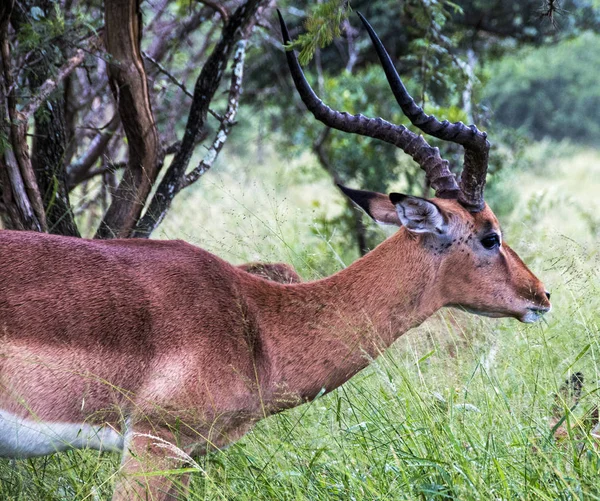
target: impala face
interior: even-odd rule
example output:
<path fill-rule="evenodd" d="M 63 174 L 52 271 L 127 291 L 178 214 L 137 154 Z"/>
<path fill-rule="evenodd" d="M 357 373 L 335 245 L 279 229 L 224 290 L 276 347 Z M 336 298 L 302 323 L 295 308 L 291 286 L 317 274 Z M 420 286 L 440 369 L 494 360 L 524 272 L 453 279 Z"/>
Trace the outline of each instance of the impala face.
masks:
<path fill-rule="evenodd" d="M 441 268 L 442 283 L 447 283 L 447 297 L 451 298 L 449 305 L 463 308 L 473 313 L 493 317 L 513 317 L 523 322 L 530 323 L 538 320 L 551 309 L 550 296 L 542 283 L 527 267 L 515 252 L 503 241 L 500 226 L 494 214 L 487 205 L 482 211 L 472 214 L 455 201 L 435 200 L 434 202 L 447 222 L 445 233 L 433 238 L 439 241 L 438 248 L 442 247 L 440 254 L 444 259 Z"/>

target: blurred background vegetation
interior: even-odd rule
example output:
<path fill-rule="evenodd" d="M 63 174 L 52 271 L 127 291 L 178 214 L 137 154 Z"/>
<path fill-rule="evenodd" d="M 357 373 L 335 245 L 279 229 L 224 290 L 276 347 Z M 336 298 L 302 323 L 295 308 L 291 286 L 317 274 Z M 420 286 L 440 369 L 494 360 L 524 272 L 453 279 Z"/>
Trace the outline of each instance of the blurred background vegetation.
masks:
<path fill-rule="evenodd" d="M 338 391 L 303 408 L 269 419 L 228 451 L 208 456 L 194 480 L 193 499 L 599 499 L 600 456 L 586 417 L 595 410 L 600 376 L 598 244 L 600 236 L 598 189 L 600 185 L 600 2 L 596 0 L 469 0 L 279 1 L 280 8 L 302 53 L 308 79 L 322 99 L 333 108 L 408 124 L 393 98 L 367 36 L 354 11 L 363 13 L 379 34 L 415 100 L 440 119 L 473 123 L 488 132 L 492 145 L 486 200 L 502 221 L 506 238 L 553 292 L 554 309 L 546 325 L 524 327 L 511 321 L 488 321 L 446 311 L 404 338 L 382 359 Z M 410 158 L 388 144 L 328 130 L 307 113 L 294 90 L 285 64 L 275 13 L 268 9 L 249 40 L 240 108 L 228 142 L 211 170 L 177 196 L 154 238 L 183 238 L 233 262 L 284 261 L 293 264 L 306 280 L 326 276 L 346 266 L 387 235 L 342 198 L 334 183 L 370 190 L 429 194 L 422 172 Z M 143 3 L 143 47 L 155 118 L 165 146 L 177 143 L 183 132 L 197 74 L 218 39 L 221 17 L 213 2 L 151 0 Z M 34 95 L 41 79 L 63 64 L 68 47 L 103 27 L 102 3 L 69 1 L 24 4 L 22 30 L 10 33 L 21 99 Z M 0 464 L 0 497 L 7 499 L 107 499 L 117 458 L 72 451 L 52 458 Z M 81 96 L 69 145 L 60 161 L 67 167 L 83 155 L 115 112 L 103 58 L 91 54 L 60 91 Z M 93 167 L 98 173 L 70 188 L 72 214 L 83 236 L 92 236 L 110 201 L 126 158 L 127 140 L 119 125 Z M 557 398 L 561 384 L 576 370 L 586 374 L 585 393 L 578 407 Z M 210 117 L 190 164 L 200 163 L 219 124 L 218 115 Z M 574 427 L 560 440 L 554 438 L 549 423 L 555 413 Z M 431 139 L 455 167 L 462 165 L 461 149 Z M 222 83 L 211 106 L 218 112 L 225 108 L 227 84 Z M 38 111 L 36 128 L 52 117 L 53 99 Z M 230 14 L 242 1 L 219 2 Z"/>
<path fill-rule="evenodd" d="M 410 1 L 346 2 L 333 0 L 316 5 L 293 3 L 285 17 L 299 35 L 295 45 L 309 63 L 306 72 L 318 95 L 334 109 L 380 117 L 410 126 L 395 102 L 363 29 L 349 7 L 366 14 L 390 53 L 409 90 L 427 112 L 449 120 L 475 124 L 488 131 L 492 144 L 486 199 L 500 217 L 510 214 L 518 200 L 512 183 L 512 173 L 533 168 L 525 150 L 533 141 L 545 140 L 597 145 L 600 110 L 600 86 L 594 80 L 600 57 L 597 48 L 600 12 L 594 2 L 482 2 Z M 412 160 L 393 147 L 368 138 L 354 137 L 326 129 L 303 110 L 295 95 L 276 46 L 260 44 L 249 60 L 249 84 L 245 92 L 250 106 L 247 112 L 260 119 L 260 130 L 277 144 L 277 151 L 291 158 L 308 158 L 300 164 L 310 176 L 319 168 L 335 183 L 385 192 L 393 189 L 420 195 L 430 195 L 422 173 Z M 336 227 L 333 243 L 341 254 L 353 245 L 360 254 L 373 247 L 379 239 L 349 202 L 344 209 L 332 216 L 324 209 L 313 230 L 330 235 Z M 459 171 L 462 161 L 460 148 L 431 139 Z"/>
<path fill-rule="evenodd" d="M 489 133 L 492 144 L 487 200 L 500 216 L 510 213 L 516 202 L 508 181 L 512 171 L 529 169 L 523 150 L 532 142 L 544 139 L 594 145 L 599 136 L 600 86 L 594 81 L 599 58 L 600 12 L 596 0 L 459 1 L 399 0 L 360 1 L 328 0 L 320 2 L 283 1 L 267 3 L 282 10 L 306 66 L 307 76 L 324 102 L 337 109 L 407 124 L 391 94 L 370 43 L 354 11 L 365 13 L 388 49 L 410 92 L 426 110 L 441 119 L 474 123 Z M 257 162 L 298 161 L 297 181 L 327 177 L 333 182 L 327 198 L 339 200 L 334 183 L 384 192 L 394 189 L 416 194 L 429 194 L 423 175 L 415 163 L 391 145 L 326 129 L 307 113 L 295 95 L 283 57 L 278 26 L 272 8 L 265 9 L 249 41 L 238 117 L 215 171 L 220 171 L 237 158 L 253 158 Z M 127 168 L 129 140 L 119 120 L 106 73 L 111 55 L 88 48 L 85 60 L 39 108 L 29 134 L 33 162 L 51 232 L 93 235 L 115 197 L 123 170 Z M 165 164 L 172 160 L 184 132 L 198 72 L 217 43 L 223 21 L 241 2 L 154 1 L 141 3 L 143 28 L 141 46 L 150 88 L 149 97 L 162 145 L 168 149 Z M 75 47 L 103 32 L 103 3 L 45 0 L 41 2 L 16 2 L 6 39 L 11 51 L 13 90 L 18 109 L 37 94 L 42 81 L 55 75 Z M 314 231 L 337 234 L 331 242 L 339 253 L 354 249 L 362 255 L 376 244 L 378 238 L 348 201 L 337 211 L 317 208 Z M 203 123 L 190 165 L 199 165 L 211 144 L 227 102 L 227 78 L 223 79 L 211 103 L 211 112 Z M 431 140 L 458 170 L 462 162 L 460 147 Z M 5 152 L 10 150 L 9 130 L 3 126 L 0 144 Z M 201 179 L 189 190 L 210 190 L 208 180 Z M 10 204 L 0 204 L 0 214 L 6 215 Z M 158 175 L 155 187 L 166 171 L 166 165 Z M 62 131 L 50 125 L 65 122 Z M 103 147 L 90 154 L 101 140 Z M 60 146 L 53 137 L 62 134 Z"/>

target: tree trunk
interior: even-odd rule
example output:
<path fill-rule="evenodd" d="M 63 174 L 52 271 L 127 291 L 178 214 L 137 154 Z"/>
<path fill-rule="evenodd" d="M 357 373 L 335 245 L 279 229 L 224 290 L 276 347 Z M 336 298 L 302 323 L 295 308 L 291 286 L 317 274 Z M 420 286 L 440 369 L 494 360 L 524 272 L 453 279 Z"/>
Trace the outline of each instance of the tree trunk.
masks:
<path fill-rule="evenodd" d="M 48 228 L 48 232 L 58 234 L 72 236 L 80 236 L 73 215 L 69 199 L 65 167 L 64 163 L 67 143 L 65 130 L 64 103 L 61 99 L 53 99 L 45 103 L 35 115 L 34 139 L 32 145 L 32 164 L 44 206 Z"/>
<path fill-rule="evenodd" d="M 6 226 L 11 229 L 45 231 L 46 227 L 45 216 L 42 202 L 29 156 L 26 137 L 28 117 L 17 109 L 17 103 L 11 65 L 11 55 L 8 34 L 8 27 L 11 19 L 13 2 L 1 2 L 0 7 L 0 49 L 2 60 L 0 91 L 0 96 L 3 100 L 0 104 L 0 121 L 9 145 L 4 151 L 0 159 L 0 167 L 3 187 L 2 196 L 7 215 L 4 219 Z"/>
<path fill-rule="evenodd" d="M 109 80 L 123 126 L 128 140 L 129 154 L 127 167 L 110 206 L 96 234 L 97 238 L 129 237 L 138 220 L 164 160 L 164 154 L 161 147 L 150 102 L 148 86 L 140 48 L 142 25 L 140 6 L 140 0 L 105 0 L 105 36 L 106 48 L 111 57 L 111 61 L 108 67 Z"/>
<path fill-rule="evenodd" d="M 257 12 L 267 0 L 247 0 L 244 4 L 240 5 L 228 20 L 223 29 L 221 37 L 201 71 L 195 85 L 193 99 L 181 145 L 159 185 L 151 202 L 145 214 L 138 224 L 135 233 L 136 237 L 147 238 L 163 219 L 175 196 L 185 186 L 185 174 L 192 156 L 197 140 L 204 128 L 208 113 L 209 106 L 217 90 L 232 52 L 237 42 L 247 37 L 257 20 Z"/>
<path fill-rule="evenodd" d="M 70 204 L 66 180 L 66 166 L 65 161 L 67 146 L 65 114 L 65 92 L 60 85 L 48 100 L 42 103 L 34 114 L 34 136 L 32 144 L 32 151 L 31 162 L 43 204 L 48 232 L 52 233 L 80 237 Z M 31 88 L 39 89 L 48 78 L 53 78 L 50 57 L 46 55 L 31 69 L 29 79 Z M 55 15 L 54 5 L 48 0 L 44 0 L 38 4 L 44 11 L 47 18 Z"/>

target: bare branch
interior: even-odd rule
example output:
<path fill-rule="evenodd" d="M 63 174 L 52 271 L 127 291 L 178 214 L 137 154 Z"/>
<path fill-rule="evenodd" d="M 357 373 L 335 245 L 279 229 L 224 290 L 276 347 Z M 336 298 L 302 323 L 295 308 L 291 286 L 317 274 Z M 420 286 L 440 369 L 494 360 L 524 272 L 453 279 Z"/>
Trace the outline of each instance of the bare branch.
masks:
<path fill-rule="evenodd" d="M 99 175 L 103 175 L 109 173 L 114 173 L 119 170 L 126 168 L 127 164 L 123 162 L 114 163 L 106 162 L 99 167 L 90 169 L 82 174 L 80 179 L 79 184 Z"/>
<path fill-rule="evenodd" d="M 84 61 L 85 54 L 84 50 L 78 49 L 75 54 L 75 55 L 68 59 L 66 63 L 59 69 L 55 78 L 50 78 L 45 81 L 40 88 L 38 94 L 31 99 L 21 112 L 26 120 L 32 116 L 42 103 L 44 103 L 61 82 L 76 68 Z"/>
<path fill-rule="evenodd" d="M 153 32 L 156 24 L 162 19 L 163 14 L 167 11 L 167 7 L 169 6 L 170 2 L 169 0 L 161 0 L 155 3 L 153 8 L 154 12 L 154 16 L 147 24 L 145 28 L 145 32 Z"/>
<path fill-rule="evenodd" d="M 119 116 L 115 114 L 106 127 L 99 131 L 95 137 L 93 138 L 87 151 L 67 168 L 68 184 L 69 190 L 71 190 L 80 183 L 89 178 L 88 172 L 93 166 L 104 152 L 108 144 L 113 137 L 120 123 Z"/>
<path fill-rule="evenodd" d="M 204 12 L 197 12 L 188 19 L 182 22 L 178 20 L 177 21 L 161 23 L 155 28 L 153 26 L 152 31 L 156 35 L 147 51 L 156 61 L 162 61 L 169 48 L 173 42 L 177 43 L 178 41 L 183 40 L 200 25 L 205 18 Z M 210 28 L 209 33 L 213 31 L 217 25 L 215 22 Z"/>
<path fill-rule="evenodd" d="M 223 22 L 226 23 L 229 21 L 229 14 L 225 7 L 217 2 L 215 2 L 208 0 L 197 0 L 198 2 L 203 4 L 211 8 L 219 13 Z"/>
<path fill-rule="evenodd" d="M 181 82 L 174 76 L 156 60 L 150 56 L 150 55 L 143 51 L 143 56 L 156 66 L 160 73 L 164 74 L 172 83 L 178 87 L 189 97 L 193 98 L 193 94 L 189 91 L 183 82 Z M 221 122 L 224 120 L 223 116 L 209 108 L 208 111 L 211 115 Z"/>
<path fill-rule="evenodd" d="M 165 154 L 167 155 L 176 154 L 179 150 L 181 146 L 181 141 L 177 141 L 165 148 Z"/>
<path fill-rule="evenodd" d="M 165 68 L 155 59 L 150 55 L 144 51 L 142 51 L 142 55 L 149 61 L 158 69 L 160 73 L 164 74 L 171 82 L 179 88 L 189 97 L 193 98 L 193 94 L 187 89 L 184 83 L 178 80 Z"/>
<path fill-rule="evenodd" d="M 229 92 L 227 108 L 213 142 L 211 146 L 198 166 L 185 176 L 181 188 L 187 187 L 195 182 L 211 168 L 214 163 L 227 139 L 235 120 L 239 106 L 239 101 L 242 83 L 246 44 L 246 40 L 240 40 L 237 45 L 233 65 L 231 83 Z"/>
<path fill-rule="evenodd" d="M 193 152 L 197 138 L 205 127 L 209 106 L 217 90 L 233 48 L 238 41 L 246 38 L 257 20 L 257 11 L 268 0 L 246 0 L 232 15 L 223 29 L 221 37 L 201 71 L 195 85 L 194 96 L 181 146 L 164 176 L 146 212 L 136 227 L 135 236 L 147 238 L 163 219 L 175 195 L 181 188 L 185 178 L 185 173 Z"/>

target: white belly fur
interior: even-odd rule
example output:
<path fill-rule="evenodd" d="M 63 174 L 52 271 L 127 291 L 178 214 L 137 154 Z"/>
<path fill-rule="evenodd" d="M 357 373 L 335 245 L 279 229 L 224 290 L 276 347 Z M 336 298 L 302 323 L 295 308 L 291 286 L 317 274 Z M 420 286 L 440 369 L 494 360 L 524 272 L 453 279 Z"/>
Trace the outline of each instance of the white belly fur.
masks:
<path fill-rule="evenodd" d="M 17 458 L 26 458 L 46 455 L 65 450 L 89 448 L 98 450 L 119 452 L 123 450 L 123 435 L 108 426 L 94 426 L 83 423 L 68 423 L 36 421 L 32 419 L 25 419 L 4 411 L 0 410 L 0 457 Z"/>

